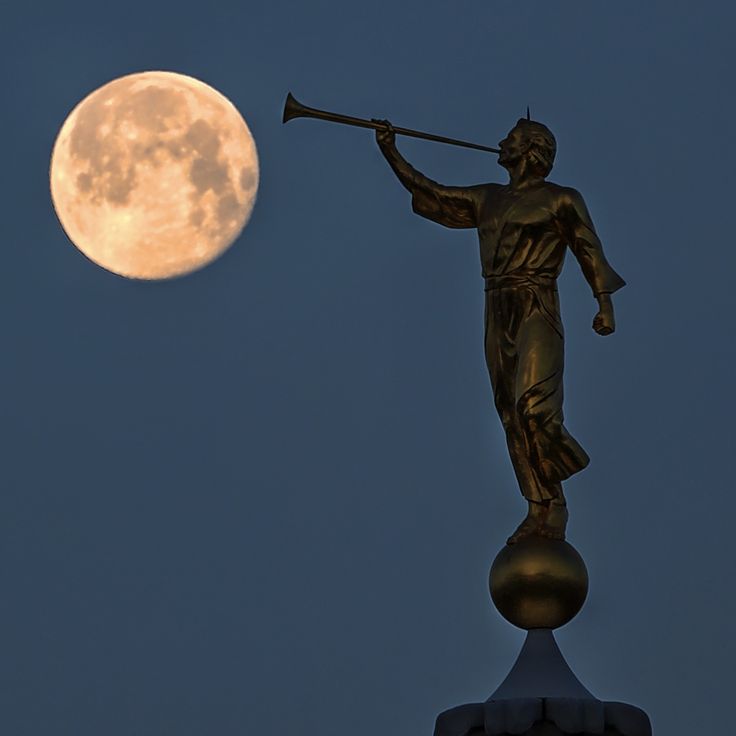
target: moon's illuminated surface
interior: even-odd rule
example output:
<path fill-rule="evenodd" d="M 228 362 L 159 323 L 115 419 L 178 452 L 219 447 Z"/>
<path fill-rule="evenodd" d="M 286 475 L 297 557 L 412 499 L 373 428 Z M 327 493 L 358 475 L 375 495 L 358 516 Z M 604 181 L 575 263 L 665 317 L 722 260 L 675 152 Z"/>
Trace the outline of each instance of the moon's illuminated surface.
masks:
<path fill-rule="evenodd" d="M 53 149 L 50 178 L 53 203 L 64 230 L 75 245 L 96 264 L 123 276 L 141 279 L 162 279 L 189 273 L 211 262 L 228 248 L 246 225 L 255 202 L 259 172 L 255 143 L 243 118 L 227 99 L 211 87 L 189 76 L 167 72 L 144 72 L 119 78 L 97 89 L 76 106 L 62 126 Z"/>

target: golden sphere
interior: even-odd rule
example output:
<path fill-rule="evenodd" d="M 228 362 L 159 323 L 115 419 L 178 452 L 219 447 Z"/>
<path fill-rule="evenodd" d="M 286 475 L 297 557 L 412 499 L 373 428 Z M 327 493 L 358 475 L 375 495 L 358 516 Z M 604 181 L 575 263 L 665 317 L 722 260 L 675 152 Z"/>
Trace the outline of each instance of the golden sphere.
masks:
<path fill-rule="evenodd" d="M 492 599 L 502 616 L 517 627 L 528 630 L 540 628 L 555 629 L 567 623 L 581 610 L 588 592 L 588 575 L 583 559 L 572 545 L 564 541 L 547 539 L 540 537 L 529 537 L 512 545 L 505 546 L 498 554 L 491 567 L 489 585 Z"/>

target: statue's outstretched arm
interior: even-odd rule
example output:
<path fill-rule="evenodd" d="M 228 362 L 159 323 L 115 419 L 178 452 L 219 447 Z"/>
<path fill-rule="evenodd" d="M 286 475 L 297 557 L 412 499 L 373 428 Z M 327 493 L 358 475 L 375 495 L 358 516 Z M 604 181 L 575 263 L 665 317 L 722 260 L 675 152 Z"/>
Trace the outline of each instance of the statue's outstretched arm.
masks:
<path fill-rule="evenodd" d="M 430 179 L 410 165 L 399 152 L 395 143 L 395 135 L 388 121 L 375 121 L 384 123 L 386 127 L 377 131 L 376 138 L 380 149 L 399 180 L 412 195 L 412 205 L 414 212 L 445 226 L 453 228 L 469 228 L 477 226 L 479 201 L 481 194 L 481 187 L 453 187 L 440 184 Z"/>

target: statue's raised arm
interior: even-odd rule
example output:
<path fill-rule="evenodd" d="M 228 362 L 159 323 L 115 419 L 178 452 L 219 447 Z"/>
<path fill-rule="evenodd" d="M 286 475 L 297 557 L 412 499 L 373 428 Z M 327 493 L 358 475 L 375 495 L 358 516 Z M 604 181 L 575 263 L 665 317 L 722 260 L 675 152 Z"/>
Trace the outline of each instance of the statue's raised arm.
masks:
<path fill-rule="evenodd" d="M 412 195 L 412 207 L 414 212 L 447 227 L 454 228 L 473 228 L 478 226 L 479 209 L 482 196 L 481 187 L 459 187 L 442 185 L 427 177 L 409 164 L 398 151 L 395 141 L 395 135 L 391 125 L 387 120 L 380 121 L 373 121 L 383 123 L 385 127 L 376 130 L 376 139 L 381 151 L 401 183 Z"/>

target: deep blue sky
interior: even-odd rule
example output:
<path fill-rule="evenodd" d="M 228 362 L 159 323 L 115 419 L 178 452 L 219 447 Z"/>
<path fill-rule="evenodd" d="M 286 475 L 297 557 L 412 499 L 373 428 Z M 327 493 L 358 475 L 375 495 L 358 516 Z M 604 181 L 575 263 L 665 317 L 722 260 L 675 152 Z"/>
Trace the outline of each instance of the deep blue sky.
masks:
<path fill-rule="evenodd" d="M 485 585 L 489 563 L 524 512 L 493 406 L 482 354 L 482 290 L 475 233 L 448 230 L 415 216 L 368 132 L 304 119 L 282 127 L 279 117 L 287 90 L 312 105 L 495 145 L 528 105 L 557 135 L 559 150 L 553 180 L 582 190 L 612 264 L 629 283 L 616 297 L 618 332 L 602 339 L 589 328 L 596 306 L 573 258 L 559 284 L 567 333 L 567 425 L 593 457 L 591 467 L 567 483 L 572 515 L 569 536 L 588 563 L 592 586 L 587 606 L 557 637 L 577 675 L 601 698 L 633 702 L 648 710 L 658 734 L 720 733 L 732 720 L 734 590 L 734 255 L 733 34 L 736 12 L 728 2 L 604 2 L 414 1 L 126 2 L 67 2 L 15 3 L 3 11 L 3 159 L 2 482 L 0 498 L 0 730 L 13 736 L 198 736 L 202 734 L 429 734 L 439 710 L 486 698 L 509 670 L 523 637 L 492 609 Z M 258 145 L 262 174 L 258 203 L 244 235 L 223 258 L 199 273 L 166 283 L 135 283 L 102 271 L 72 247 L 57 223 L 47 189 L 52 141 L 69 110 L 89 92 L 118 75 L 161 68 L 196 76 L 228 95 L 247 119 Z M 401 151 L 425 173 L 451 185 L 504 180 L 493 156 L 416 141 L 400 141 Z"/>

